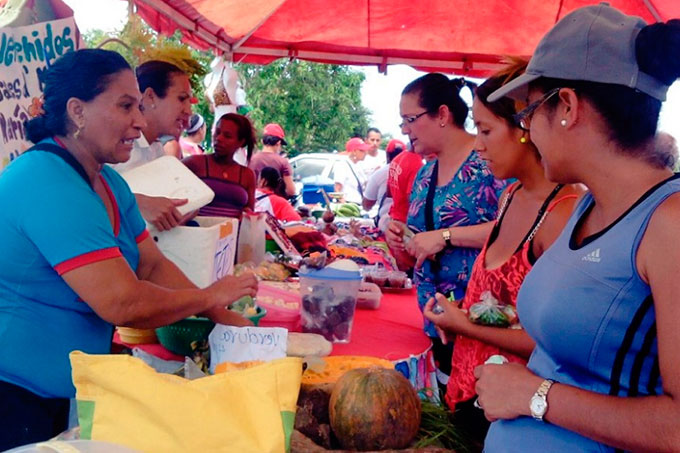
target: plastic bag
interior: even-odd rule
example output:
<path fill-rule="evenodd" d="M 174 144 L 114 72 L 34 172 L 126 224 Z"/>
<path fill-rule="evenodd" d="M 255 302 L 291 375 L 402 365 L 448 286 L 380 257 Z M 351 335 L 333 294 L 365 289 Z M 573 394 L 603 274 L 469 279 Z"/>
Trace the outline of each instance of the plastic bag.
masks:
<path fill-rule="evenodd" d="M 241 222 L 238 240 L 237 255 L 237 263 L 240 264 L 250 262 L 256 265 L 260 264 L 264 260 L 265 252 L 265 216 L 261 213 L 244 213 Z"/>
<path fill-rule="evenodd" d="M 477 324 L 499 327 L 508 327 L 518 322 L 517 316 L 513 306 L 500 303 L 489 291 L 482 293 L 480 301 L 470 306 L 468 312 L 469 320 Z"/>
<path fill-rule="evenodd" d="M 286 358 L 272 361 L 247 369 L 191 380 L 168 374 L 159 374 L 139 359 L 124 355 L 90 355 L 75 351 L 70 353 L 82 439 L 114 442 L 142 452 L 182 453 L 191 452 L 283 453 L 289 449 L 302 373 L 302 360 L 298 358 Z"/>

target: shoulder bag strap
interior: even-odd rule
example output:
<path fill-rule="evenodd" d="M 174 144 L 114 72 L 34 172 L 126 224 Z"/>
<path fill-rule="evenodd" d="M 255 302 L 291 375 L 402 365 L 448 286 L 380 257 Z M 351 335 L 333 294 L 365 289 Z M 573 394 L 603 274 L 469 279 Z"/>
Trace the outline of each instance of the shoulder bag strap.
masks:
<path fill-rule="evenodd" d="M 350 169 L 357 182 L 358 189 L 359 193 L 363 200 L 363 190 L 361 182 L 358 176 L 354 170 L 352 163 L 349 164 L 350 168 Z"/>
<path fill-rule="evenodd" d="M 380 219 L 380 213 L 382 208 L 385 201 L 388 196 L 388 192 L 387 187 L 385 191 L 385 192 L 381 198 L 381 199 L 378 206 L 378 212 L 375 219 L 375 223 L 376 227 L 378 226 Z"/>
<path fill-rule="evenodd" d="M 68 150 L 61 146 L 49 143 L 44 143 L 35 145 L 24 152 L 41 151 L 51 153 L 56 155 L 62 159 L 78 173 L 91 189 L 93 186 L 84 168 Z"/>
<path fill-rule="evenodd" d="M 425 215 L 426 231 L 435 231 L 434 216 L 434 198 L 437 184 L 438 168 L 438 161 L 439 160 L 435 161 L 429 183 L 425 206 Z"/>

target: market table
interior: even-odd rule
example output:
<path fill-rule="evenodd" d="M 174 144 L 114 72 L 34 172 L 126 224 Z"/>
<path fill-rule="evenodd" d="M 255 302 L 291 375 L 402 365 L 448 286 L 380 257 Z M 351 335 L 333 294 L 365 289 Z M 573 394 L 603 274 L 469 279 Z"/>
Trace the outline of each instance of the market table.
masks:
<path fill-rule="evenodd" d="M 403 292 L 384 292 L 379 310 L 371 310 L 357 309 L 355 316 L 350 343 L 333 345 L 332 355 L 361 355 L 383 358 L 395 362 L 395 368 L 411 381 L 412 385 L 418 390 L 425 388 L 436 388 L 435 368 L 431 350 L 431 340 L 423 333 L 423 318 L 417 305 L 415 288 Z"/>
<path fill-rule="evenodd" d="M 398 292 L 385 292 L 381 300 L 381 307 L 377 310 L 357 309 L 352 330 L 351 341 L 345 344 L 334 344 L 331 355 L 357 355 L 377 357 L 389 360 L 395 363 L 395 368 L 407 377 L 416 389 L 435 388 L 434 365 L 431 350 L 431 341 L 422 331 L 422 315 L 417 306 L 415 288 Z M 114 345 L 139 348 L 161 359 L 183 361 L 183 357 L 172 353 L 159 344 L 139 344 L 135 345 L 123 343 L 117 333 L 114 336 Z"/>

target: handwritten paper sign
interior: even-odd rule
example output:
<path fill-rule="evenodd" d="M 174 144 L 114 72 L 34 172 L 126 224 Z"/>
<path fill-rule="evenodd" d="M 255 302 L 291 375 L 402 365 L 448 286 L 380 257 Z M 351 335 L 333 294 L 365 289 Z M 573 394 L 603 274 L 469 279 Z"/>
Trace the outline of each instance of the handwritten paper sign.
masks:
<path fill-rule="evenodd" d="M 77 49 L 76 25 L 74 19 L 72 17 L 21 27 L 8 27 L 0 28 L 0 171 L 32 144 L 26 140 L 24 122 L 35 115 L 38 101 L 43 91 L 42 77 L 47 68 L 57 59 L 64 54 Z"/>
<path fill-rule="evenodd" d="M 247 361 L 258 360 L 267 361 L 286 357 L 288 331 L 284 328 L 276 327 L 267 328 L 261 327 L 239 327 L 217 324 L 209 335 L 210 355 L 211 359 L 210 368 L 213 373 L 218 364 L 226 362 L 238 363 Z"/>

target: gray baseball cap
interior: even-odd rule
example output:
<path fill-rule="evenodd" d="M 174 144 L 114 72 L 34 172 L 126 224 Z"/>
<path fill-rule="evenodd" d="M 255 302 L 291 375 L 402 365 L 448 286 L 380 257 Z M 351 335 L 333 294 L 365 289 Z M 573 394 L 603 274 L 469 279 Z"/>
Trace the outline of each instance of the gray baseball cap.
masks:
<path fill-rule="evenodd" d="M 667 85 L 639 69 L 636 58 L 635 41 L 641 29 L 647 25 L 645 21 L 639 17 L 626 15 L 605 3 L 580 8 L 563 17 L 540 41 L 529 63 L 525 73 L 487 96 L 490 103 L 505 96 L 524 101 L 528 94 L 528 84 L 541 77 L 597 82 L 627 86 L 636 89 L 661 101 L 666 99 Z"/>

